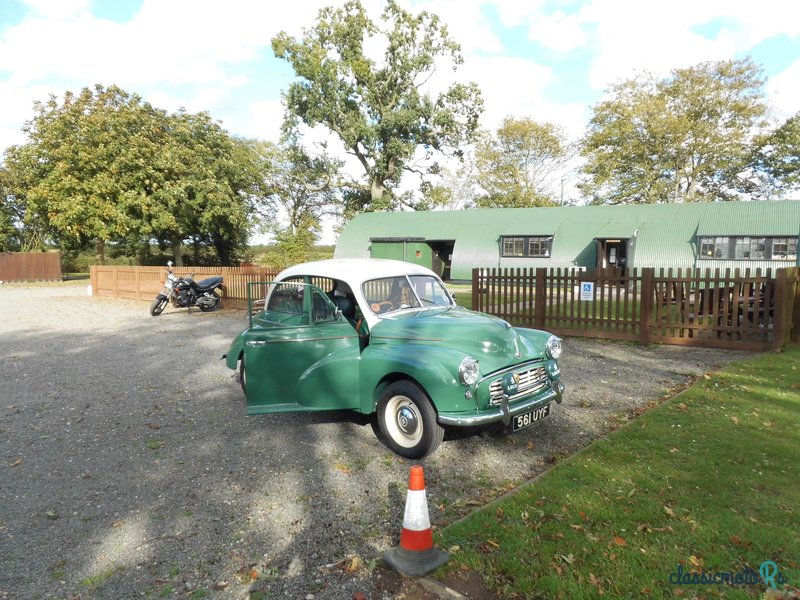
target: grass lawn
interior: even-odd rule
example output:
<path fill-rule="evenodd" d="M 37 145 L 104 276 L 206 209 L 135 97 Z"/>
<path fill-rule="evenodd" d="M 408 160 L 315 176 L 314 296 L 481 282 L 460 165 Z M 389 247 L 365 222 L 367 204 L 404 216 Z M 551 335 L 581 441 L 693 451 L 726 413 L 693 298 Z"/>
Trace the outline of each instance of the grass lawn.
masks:
<path fill-rule="evenodd" d="M 486 584 L 504 598 L 566 598 L 713 597 L 740 598 L 763 597 L 768 586 L 762 581 L 751 585 L 691 584 L 692 574 L 745 574 L 752 568 L 757 579 L 762 562 L 773 561 L 780 575 L 767 564 L 765 574 L 774 576 L 779 589 L 782 575 L 794 591 L 800 587 L 800 347 L 794 345 L 781 354 L 765 354 L 706 376 L 681 394 L 646 413 L 557 466 L 537 480 L 437 534 L 437 543 L 451 550 L 451 562 L 440 570 L 470 569 L 480 574 Z"/>

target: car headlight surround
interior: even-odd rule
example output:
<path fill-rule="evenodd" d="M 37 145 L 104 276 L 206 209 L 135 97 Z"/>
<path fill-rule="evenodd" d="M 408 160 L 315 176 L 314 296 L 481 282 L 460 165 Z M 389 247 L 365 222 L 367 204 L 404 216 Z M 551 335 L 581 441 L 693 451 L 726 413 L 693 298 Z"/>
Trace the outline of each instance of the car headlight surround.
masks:
<path fill-rule="evenodd" d="M 556 336 L 551 335 L 548 339 L 545 345 L 547 353 L 551 358 L 557 360 L 561 356 L 562 352 L 562 340 Z"/>
<path fill-rule="evenodd" d="M 472 385 L 477 382 L 480 377 L 479 361 L 467 355 L 459 364 L 458 371 L 459 378 L 462 384 L 467 386 Z"/>

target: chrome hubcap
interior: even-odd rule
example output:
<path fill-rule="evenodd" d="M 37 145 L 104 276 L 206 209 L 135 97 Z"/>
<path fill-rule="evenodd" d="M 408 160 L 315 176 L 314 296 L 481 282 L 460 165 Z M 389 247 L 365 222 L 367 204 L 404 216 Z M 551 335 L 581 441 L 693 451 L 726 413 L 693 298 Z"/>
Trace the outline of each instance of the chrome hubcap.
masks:
<path fill-rule="evenodd" d="M 413 436 L 417 430 L 419 425 L 416 413 L 407 406 L 401 406 L 396 415 L 396 420 L 398 428 L 406 435 Z"/>

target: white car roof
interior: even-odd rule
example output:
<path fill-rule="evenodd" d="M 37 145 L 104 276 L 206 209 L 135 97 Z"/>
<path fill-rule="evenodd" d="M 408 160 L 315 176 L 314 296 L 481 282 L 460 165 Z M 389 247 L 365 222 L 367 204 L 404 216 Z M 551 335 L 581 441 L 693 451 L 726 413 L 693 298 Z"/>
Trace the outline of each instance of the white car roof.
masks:
<path fill-rule="evenodd" d="M 392 313 L 382 316 L 376 315 L 372 312 L 364 309 L 367 305 L 362 289 L 362 284 L 366 281 L 384 277 L 407 275 L 427 275 L 439 278 L 434 272 L 427 268 L 407 262 L 388 259 L 330 259 L 299 264 L 288 268 L 282 271 L 276 276 L 275 281 L 282 281 L 287 278 L 297 276 L 326 277 L 343 281 L 349 285 L 355 297 L 356 301 L 362 308 L 363 315 L 369 327 L 374 327 L 382 318 L 392 318 Z"/>
<path fill-rule="evenodd" d="M 332 278 L 341 280 L 347 283 L 354 289 L 366 281 L 378 278 L 402 275 L 437 275 L 427 268 L 407 262 L 388 259 L 331 259 L 298 264 L 281 271 L 274 280 L 281 281 L 289 277 L 303 275 Z"/>

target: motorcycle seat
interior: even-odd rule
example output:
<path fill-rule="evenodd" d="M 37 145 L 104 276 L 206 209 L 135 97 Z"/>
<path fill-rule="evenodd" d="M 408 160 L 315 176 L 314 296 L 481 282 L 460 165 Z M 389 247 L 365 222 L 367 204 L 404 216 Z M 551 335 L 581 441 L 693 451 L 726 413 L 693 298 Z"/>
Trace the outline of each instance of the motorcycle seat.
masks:
<path fill-rule="evenodd" d="M 216 276 L 218 277 L 211 277 L 200 281 L 196 284 L 199 291 L 209 291 L 221 285 L 224 277 Z"/>

